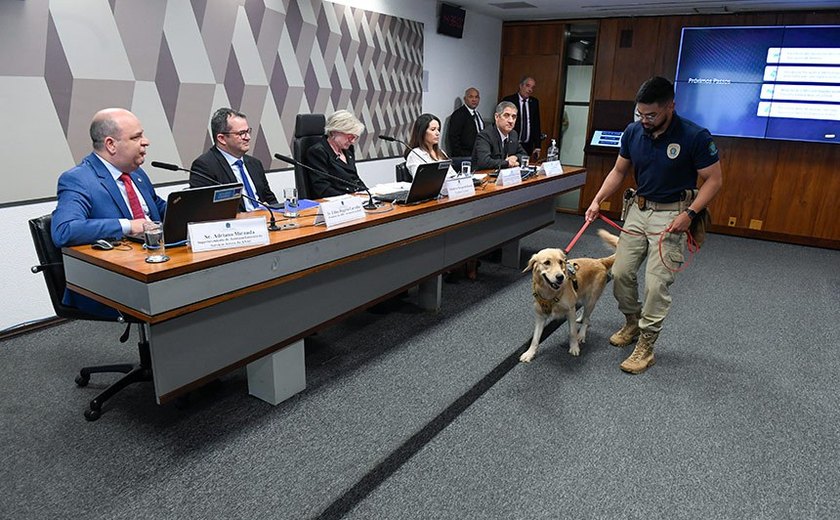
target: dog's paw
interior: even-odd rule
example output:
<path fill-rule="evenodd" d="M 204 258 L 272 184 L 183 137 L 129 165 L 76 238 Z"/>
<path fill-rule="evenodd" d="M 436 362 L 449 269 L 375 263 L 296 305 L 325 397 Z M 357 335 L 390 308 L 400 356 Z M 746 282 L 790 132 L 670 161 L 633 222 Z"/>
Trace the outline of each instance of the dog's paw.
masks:
<path fill-rule="evenodd" d="M 579 343 L 584 344 L 586 343 L 586 332 L 580 332 L 578 335 L 578 339 Z"/>
<path fill-rule="evenodd" d="M 569 350 L 569 354 L 576 357 L 580 355 L 580 349 L 578 345 L 572 345 Z"/>
<path fill-rule="evenodd" d="M 533 358 L 535 354 L 535 352 L 530 350 L 528 350 L 521 355 L 519 359 L 521 363 L 529 363 Z"/>

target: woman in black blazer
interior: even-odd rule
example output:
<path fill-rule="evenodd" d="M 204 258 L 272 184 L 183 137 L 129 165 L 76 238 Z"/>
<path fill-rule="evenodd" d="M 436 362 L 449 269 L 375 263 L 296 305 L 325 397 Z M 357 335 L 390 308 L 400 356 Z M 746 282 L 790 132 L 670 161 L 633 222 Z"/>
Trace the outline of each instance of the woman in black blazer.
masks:
<path fill-rule="evenodd" d="M 360 191 L 367 188 L 358 175 L 355 165 L 354 144 L 365 129 L 364 125 L 351 113 L 345 110 L 339 110 L 331 115 L 326 121 L 325 130 L 326 134 L 321 141 L 311 146 L 306 153 L 306 163 L 314 169 L 324 173 L 309 171 L 312 192 L 311 197 L 316 199 Z"/>

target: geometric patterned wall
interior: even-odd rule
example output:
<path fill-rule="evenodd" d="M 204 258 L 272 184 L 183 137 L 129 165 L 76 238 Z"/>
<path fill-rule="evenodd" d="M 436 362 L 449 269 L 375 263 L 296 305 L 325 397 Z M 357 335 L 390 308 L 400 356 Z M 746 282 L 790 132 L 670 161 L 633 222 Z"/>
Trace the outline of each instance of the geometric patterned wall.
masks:
<path fill-rule="evenodd" d="M 210 115 L 219 106 L 231 106 L 245 113 L 253 129 L 252 152 L 268 169 L 289 166 L 271 158 L 275 152 L 289 153 L 297 113 L 327 113 L 344 107 L 355 113 L 367 127 L 357 147 L 357 158 L 365 159 L 397 155 L 401 150 L 376 138 L 381 132 L 406 137 L 422 105 L 423 23 L 318 0 L 0 0 L 0 102 L 16 104 L 12 115 L 25 115 L 25 126 L 0 125 L 0 143 L 12 143 L 24 131 L 46 135 L 46 146 L 27 145 L 39 162 L 37 175 L 0 195 L 0 202 L 54 196 L 55 177 L 90 152 L 88 128 L 92 114 L 103 107 L 120 106 L 133 110 L 141 120 L 152 144 L 147 159 L 189 164 L 212 143 L 208 128 Z M 146 168 L 156 182 L 173 180 L 172 175 Z M 2 149 L 4 159 L 17 151 Z"/>

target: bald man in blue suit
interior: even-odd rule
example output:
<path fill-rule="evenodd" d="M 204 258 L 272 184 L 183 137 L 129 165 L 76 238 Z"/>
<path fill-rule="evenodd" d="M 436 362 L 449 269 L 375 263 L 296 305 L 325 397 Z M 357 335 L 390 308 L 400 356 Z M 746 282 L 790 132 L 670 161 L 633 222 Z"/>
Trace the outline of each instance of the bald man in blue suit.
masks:
<path fill-rule="evenodd" d="M 140 167 L 144 161 L 149 142 L 137 117 L 126 109 L 113 108 L 99 111 L 91 121 L 90 132 L 94 151 L 73 168 L 63 173 L 58 180 L 58 202 L 52 216 L 51 236 L 56 246 L 61 247 L 92 243 L 102 238 L 122 238 L 125 234 L 142 234 L 143 222 L 150 220 L 162 221 L 167 203 L 157 195 L 149 178 Z M 115 316 L 115 310 L 68 290 L 64 296 L 64 303 L 92 312 Z"/>

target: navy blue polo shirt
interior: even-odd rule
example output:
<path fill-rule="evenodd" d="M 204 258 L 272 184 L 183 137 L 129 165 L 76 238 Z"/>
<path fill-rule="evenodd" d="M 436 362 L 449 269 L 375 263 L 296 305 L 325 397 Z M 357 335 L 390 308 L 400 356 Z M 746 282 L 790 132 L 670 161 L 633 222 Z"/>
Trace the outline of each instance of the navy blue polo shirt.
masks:
<path fill-rule="evenodd" d="M 619 154 L 633 163 L 638 194 L 652 201 L 665 203 L 679 201 L 684 190 L 697 188 L 697 170 L 705 168 L 719 161 L 718 151 L 709 131 L 674 113 L 669 127 L 656 139 L 646 132 L 640 122 L 630 123 L 622 135 Z"/>

